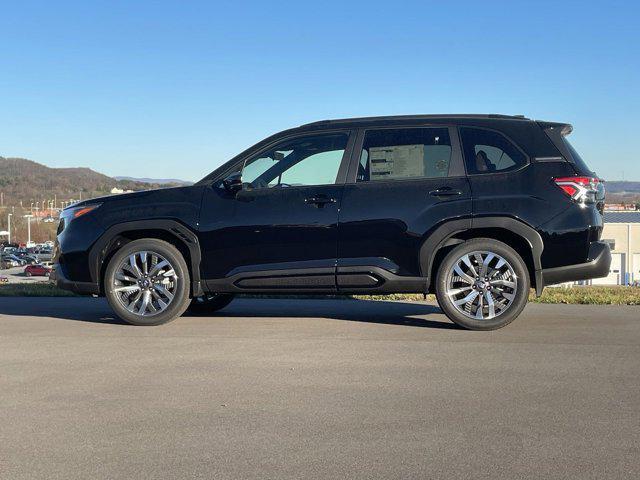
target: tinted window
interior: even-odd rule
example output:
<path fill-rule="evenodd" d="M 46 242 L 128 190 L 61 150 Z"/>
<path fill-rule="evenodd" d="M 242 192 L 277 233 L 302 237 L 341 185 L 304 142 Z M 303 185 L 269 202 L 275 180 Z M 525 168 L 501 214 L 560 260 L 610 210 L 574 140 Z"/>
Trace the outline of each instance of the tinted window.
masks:
<path fill-rule="evenodd" d="M 348 140 L 348 134 L 326 134 L 300 137 L 280 143 L 271 149 L 246 161 L 242 171 L 242 181 L 251 188 L 265 188 L 295 186 L 332 184 L 336 182 L 338 172 Z"/>
<path fill-rule="evenodd" d="M 449 172 L 452 151 L 448 128 L 409 128 L 405 129 L 390 129 L 370 130 L 366 132 L 356 181 L 403 180 L 401 179 L 446 177 Z"/>
<path fill-rule="evenodd" d="M 566 136 L 562 136 L 563 140 L 566 146 L 569 150 L 574 162 L 578 167 L 580 171 L 587 172 L 592 172 L 592 171 L 585 162 L 569 141 Z"/>
<path fill-rule="evenodd" d="M 473 174 L 478 174 L 514 170 L 527 163 L 526 157 L 516 146 L 500 133 L 492 131 L 474 128 L 464 127 L 460 129 L 462 140 L 466 164 L 468 173 Z"/>

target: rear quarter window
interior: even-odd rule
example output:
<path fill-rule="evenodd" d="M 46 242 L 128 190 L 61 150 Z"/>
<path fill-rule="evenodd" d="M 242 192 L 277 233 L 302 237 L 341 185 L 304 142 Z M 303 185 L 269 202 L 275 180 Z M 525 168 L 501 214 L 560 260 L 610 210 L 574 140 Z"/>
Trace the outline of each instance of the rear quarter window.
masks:
<path fill-rule="evenodd" d="M 466 166 L 468 174 L 487 174 L 499 172 L 506 172 L 519 169 L 527 163 L 527 158 L 523 152 L 517 147 L 506 137 L 500 133 L 495 131 L 478 128 L 468 127 L 461 127 L 460 130 Z"/>
<path fill-rule="evenodd" d="M 570 153 L 572 157 L 573 162 L 577 167 L 579 171 L 584 172 L 592 172 L 592 171 L 585 162 L 580 155 L 571 144 L 566 136 L 563 135 L 562 139 L 566 147 Z"/>

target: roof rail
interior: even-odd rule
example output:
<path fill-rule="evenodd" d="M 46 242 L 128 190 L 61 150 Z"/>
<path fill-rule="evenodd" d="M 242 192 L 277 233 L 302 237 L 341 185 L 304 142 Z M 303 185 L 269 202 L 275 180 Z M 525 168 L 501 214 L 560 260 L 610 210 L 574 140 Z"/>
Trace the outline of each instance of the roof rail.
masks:
<path fill-rule="evenodd" d="M 334 123 L 364 122 L 369 121 L 394 120 L 416 120 L 425 119 L 448 118 L 476 118 L 499 119 L 509 119 L 530 120 L 523 115 L 488 114 L 416 114 L 414 115 L 395 115 L 381 116 L 359 117 L 336 119 L 328 119 L 307 123 L 300 126 L 303 127 L 322 125 Z"/>

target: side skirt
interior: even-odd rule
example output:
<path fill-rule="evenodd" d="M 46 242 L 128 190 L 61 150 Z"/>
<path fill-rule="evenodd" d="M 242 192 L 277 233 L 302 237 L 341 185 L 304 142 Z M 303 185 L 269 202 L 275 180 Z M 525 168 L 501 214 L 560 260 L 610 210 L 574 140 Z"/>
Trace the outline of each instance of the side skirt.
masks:
<path fill-rule="evenodd" d="M 237 273 L 221 279 L 207 279 L 205 283 L 208 291 L 218 293 L 250 293 L 293 294 L 377 294 L 400 293 L 426 293 L 428 289 L 428 279 L 424 277 L 410 277 L 398 275 L 376 266 L 351 266 L 346 267 L 267 270 Z"/>

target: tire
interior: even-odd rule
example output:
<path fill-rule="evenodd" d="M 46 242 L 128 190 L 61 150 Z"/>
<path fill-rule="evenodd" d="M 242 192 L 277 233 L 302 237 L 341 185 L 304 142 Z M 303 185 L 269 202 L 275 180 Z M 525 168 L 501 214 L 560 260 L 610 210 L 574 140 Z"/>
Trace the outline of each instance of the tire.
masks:
<path fill-rule="evenodd" d="M 234 298 L 234 294 L 207 294 L 200 297 L 193 298 L 188 308 L 188 312 L 195 315 L 205 315 L 213 313 L 226 307 Z"/>
<path fill-rule="evenodd" d="M 447 317 L 461 327 L 473 330 L 493 330 L 504 327 L 517 318 L 527 304 L 530 287 L 530 277 L 525 263 L 516 251 L 504 243 L 493 239 L 478 238 L 467 241 L 453 249 L 444 259 L 437 272 L 436 293 L 438 302 Z M 485 276 L 477 277 L 482 273 L 484 263 Z"/>
<path fill-rule="evenodd" d="M 187 265 L 180 251 L 169 243 L 158 239 L 140 239 L 128 243 L 115 253 L 109 262 L 104 276 L 104 289 L 108 302 L 118 317 L 130 324 L 144 326 L 150 326 L 164 324 L 182 315 L 189 305 L 190 279 Z"/>
<path fill-rule="evenodd" d="M 31 272 L 27 272 L 24 274 L 28 277 L 31 277 L 32 276 Z"/>

